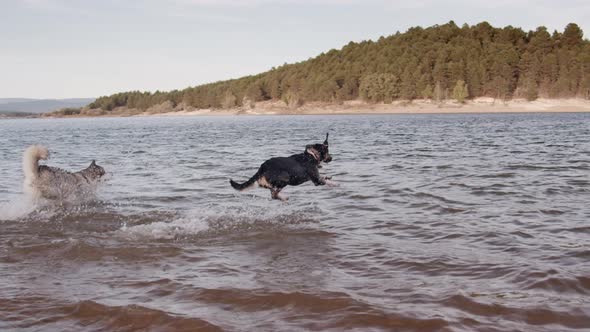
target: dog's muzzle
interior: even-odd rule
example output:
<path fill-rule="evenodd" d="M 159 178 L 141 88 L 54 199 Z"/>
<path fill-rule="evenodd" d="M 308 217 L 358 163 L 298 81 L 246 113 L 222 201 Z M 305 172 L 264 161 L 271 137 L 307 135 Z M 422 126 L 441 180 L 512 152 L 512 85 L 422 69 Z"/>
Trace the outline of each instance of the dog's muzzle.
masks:
<path fill-rule="evenodd" d="M 324 160 L 324 162 L 328 163 L 332 161 L 332 157 L 329 155 L 328 154 Z"/>

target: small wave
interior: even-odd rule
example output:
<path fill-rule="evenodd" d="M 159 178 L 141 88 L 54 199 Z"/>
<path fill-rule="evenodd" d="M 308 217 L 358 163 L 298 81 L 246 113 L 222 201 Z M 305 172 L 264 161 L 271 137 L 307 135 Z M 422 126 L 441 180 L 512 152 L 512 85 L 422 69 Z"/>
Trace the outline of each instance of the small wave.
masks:
<path fill-rule="evenodd" d="M 544 290 L 551 291 L 561 294 L 566 293 L 572 293 L 584 295 L 590 295 L 590 277 L 579 276 L 574 278 L 552 277 L 548 277 L 541 280 L 536 281 L 528 285 L 525 289 L 540 289 Z"/>
<path fill-rule="evenodd" d="M 492 190 L 485 190 L 475 189 L 477 190 L 472 190 L 471 193 L 475 196 L 485 196 L 490 195 L 497 196 L 516 195 L 519 193 L 512 191 Z"/>
<path fill-rule="evenodd" d="M 225 289 L 186 289 L 179 298 L 182 301 L 191 301 L 196 299 L 212 305 L 217 305 L 221 304 L 235 311 L 249 311 L 275 310 L 279 308 L 286 311 L 286 315 L 293 315 L 323 316 L 322 322 L 314 323 L 317 330 L 333 329 L 339 331 L 359 328 L 364 330 L 372 328 L 391 330 L 401 329 L 407 331 L 430 331 L 439 330 L 449 324 L 444 319 L 424 317 L 417 318 L 386 312 L 341 292 L 279 292 L 262 289 L 247 289 L 227 288 Z"/>
<path fill-rule="evenodd" d="M 193 210 L 188 212 L 183 216 L 172 220 L 155 222 L 131 226 L 125 225 L 117 232 L 119 236 L 132 240 L 147 238 L 162 240 L 179 240 L 196 238 L 211 238 L 226 235 L 235 235 L 260 232 L 276 232 L 296 225 L 313 223 L 317 222 L 309 211 L 274 209 L 268 207 L 264 208 L 248 207 L 235 207 L 218 209 L 214 208 Z"/>
<path fill-rule="evenodd" d="M 515 231 L 510 233 L 510 234 L 517 236 L 521 238 L 527 239 L 531 239 L 535 237 L 534 236 L 530 234 L 523 231 Z"/>
<path fill-rule="evenodd" d="M 18 329 L 37 330 L 76 331 L 136 331 L 140 330 L 177 331 L 222 331 L 221 328 L 203 319 L 178 315 L 173 313 L 134 304 L 117 306 L 99 303 L 91 300 L 85 300 L 73 303 L 42 296 L 18 296 L 14 298 L 0 298 L 0 313 L 7 320 L 0 320 L 0 327 L 5 326 L 9 330 Z"/>
<path fill-rule="evenodd" d="M 413 195 L 413 196 L 419 199 L 429 199 L 437 201 L 440 201 L 449 204 L 462 204 L 469 205 L 468 203 L 454 200 L 446 198 L 442 196 L 437 195 L 425 192 L 419 192 Z"/>
<path fill-rule="evenodd" d="M 576 186 L 590 186 L 590 181 L 586 180 L 583 180 L 577 179 L 575 180 L 571 180 L 567 181 L 568 184 Z"/>
<path fill-rule="evenodd" d="M 512 178 L 516 176 L 516 173 L 510 172 L 502 172 L 501 173 L 487 174 L 479 176 L 482 178 Z"/>
<path fill-rule="evenodd" d="M 590 226 L 581 226 L 577 227 L 566 227 L 558 228 L 550 230 L 551 233 L 572 232 L 573 233 L 585 233 L 590 235 Z"/>
<path fill-rule="evenodd" d="M 91 327 L 102 330 L 159 330 L 182 331 L 222 331 L 222 329 L 202 319 L 178 316 L 164 311 L 149 308 L 138 305 L 110 306 L 88 300 L 69 306 L 63 307 L 61 311 L 67 315 L 66 317 L 79 322 L 82 326 Z"/>
<path fill-rule="evenodd" d="M 170 240 L 176 239 L 181 236 L 197 235 L 205 231 L 209 228 L 206 220 L 192 220 L 189 218 L 183 218 L 170 221 L 162 221 L 128 227 L 125 223 L 118 233 L 124 238 L 136 240 L 146 238 Z"/>
<path fill-rule="evenodd" d="M 511 164 L 506 166 L 506 169 L 510 170 L 519 171 L 555 171 L 553 172 L 562 171 L 566 171 L 572 169 L 573 167 L 555 165 L 551 166 L 543 165 L 518 164 L 517 164 Z"/>
<path fill-rule="evenodd" d="M 520 322 L 524 321 L 528 324 L 536 326 L 551 326 L 553 330 L 561 330 L 555 325 L 576 329 L 588 327 L 588 316 L 582 311 L 564 311 L 552 310 L 542 307 L 519 308 L 508 306 L 497 303 L 484 303 L 476 301 L 469 297 L 461 295 L 453 295 L 441 301 L 441 305 L 454 308 L 481 317 L 501 317 L 505 320 Z M 497 297 L 502 297 L 504 294 L 498 294 Z"/>
<path fill-rule="evenodd" d="M 555 209 L 542 209 L 538 211 L 542 212 L 543 214 L 552 215 L 561 215 L 567 212 Z"/>

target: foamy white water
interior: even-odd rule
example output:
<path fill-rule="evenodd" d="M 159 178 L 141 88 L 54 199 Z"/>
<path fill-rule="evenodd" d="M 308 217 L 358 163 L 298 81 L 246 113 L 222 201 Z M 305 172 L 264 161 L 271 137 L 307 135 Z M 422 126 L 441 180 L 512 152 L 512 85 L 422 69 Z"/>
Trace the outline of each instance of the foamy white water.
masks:
<path fill-rule="evenodd" d="M 24 194 L 9 201 L 0 203 L 0 220 L 14 220 L 25 217 L 34 211 L 37 207 L 37 206 L 31 197 Z"/>

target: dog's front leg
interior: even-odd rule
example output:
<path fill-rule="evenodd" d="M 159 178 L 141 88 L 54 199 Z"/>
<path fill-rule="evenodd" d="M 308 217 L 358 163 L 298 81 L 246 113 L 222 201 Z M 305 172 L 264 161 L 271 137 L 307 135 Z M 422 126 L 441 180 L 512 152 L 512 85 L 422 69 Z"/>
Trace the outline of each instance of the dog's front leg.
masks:
<path fill-rule="evenodd" d="M 308 173 L 311 181 L 317 186 L 320 185 L 327 185 L 332 187 L 337 186 L 339 185 L 333 181 L 331 181 L 332 177 L 330 176 L 322 176 L 319 174 L 319 170 L 316 169 Z"/>
<path fill-rule="evenodd" d="M 321 185 L 325 185 L 326 183 L 326 182 L 325 178 L 320 176 L 318 171 L 316 169 L 316 171 L 309 175 L 311 180 L 316 186 Z"/>

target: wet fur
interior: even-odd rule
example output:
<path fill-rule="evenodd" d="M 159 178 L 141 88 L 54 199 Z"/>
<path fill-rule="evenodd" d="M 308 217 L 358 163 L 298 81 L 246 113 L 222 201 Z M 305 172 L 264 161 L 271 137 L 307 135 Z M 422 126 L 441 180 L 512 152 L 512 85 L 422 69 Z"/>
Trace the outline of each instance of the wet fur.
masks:
<path fill-rule="evenodd" d="M 76 172 L 70 172 L 59 168 L 43 165 L 39 165 L 39 160 L 45 160 L 49 158 L 49 152 L 44 146 L 35 145 L 28 148 L 25 152 L 23 158 L 23 171 L 25 176 L 24 185 L 25 191 L 33 195 L 34 198 L 56 199 L 61 200 L 77 195 L 93 192 L 101 177 L 105 175 L 105 170 L 93 160 L 87 168 Z"/>
<path fill-rule="evenodd" d="M 254 176 L 247 181 L 240 184 L 230 179 L 230 183 L 233 188 L 240 191 L 244 190 L 252 186 L 256 183 L 261 187 L 270 189 L 272 199 L 279 199 L 284 200 L 279 194 L 282 189 L 288 185 L 296 186 L 311 180 L 316 185 L 325 185 L 328 178 L 320 176 L 319 169 L 321 162 L 329 163 L 332 159 L 329 153 L 328 144 L 328 133 L 323 144 L 318 144 L 308 145 L 303 153 L 298 154 L 287 157 L 278 157 L 269 159 L 262 164 Z"/>

